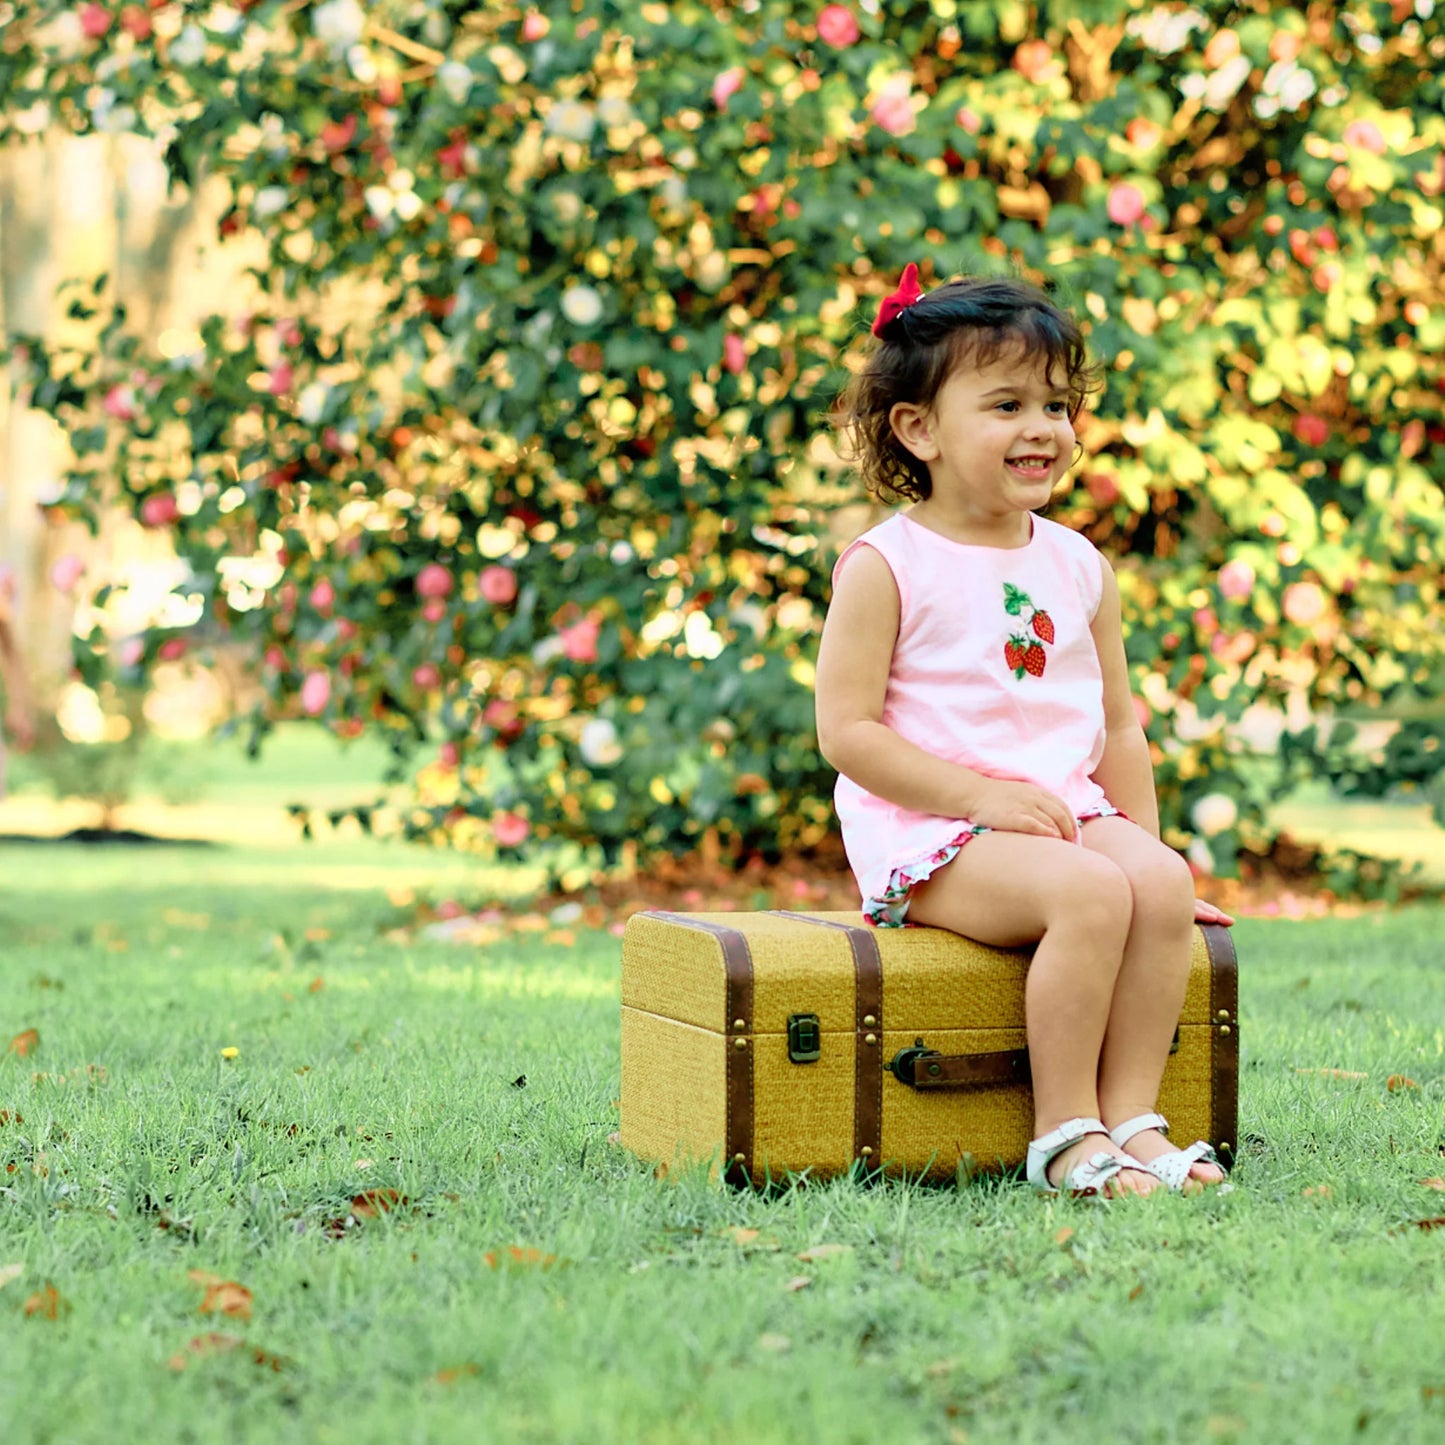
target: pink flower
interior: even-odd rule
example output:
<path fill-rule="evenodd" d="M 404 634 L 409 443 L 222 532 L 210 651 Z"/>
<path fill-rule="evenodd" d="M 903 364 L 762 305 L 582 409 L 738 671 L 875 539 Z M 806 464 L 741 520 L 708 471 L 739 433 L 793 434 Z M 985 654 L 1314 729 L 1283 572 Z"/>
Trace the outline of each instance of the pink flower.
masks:
<path fill-rule="evenodd" d="M 329 616 L 336 600 L 336 595 L 334 587 L 330 580 L 322 577 L 311 589 L 309 595 L 309 601 L 312 608 L 323 616 Z"/>
<path fill-rule="evenodd" d="M 107 414 L 121 421 L 132 421 L 136 414 L 135 394 L 132 386 L 121 384 L 109 389 L 104 397 L 103 408 Z"/>
<path fill-rule="evenodd" d="M 492 830 L 494 839 L 499 846 L 509 848 L 520 846 L 529 837 L 530 827 L 528 820 L 515 813 L 505 812 L 497 815 L 492 822 Z"/>
<path fill-rule="evenodd" d="M 520 34 L 522 39 L 527 42 L 535 42 L 546 36 L 550 28 L 550 22 L 546 16 L 535 10 L 531 10 L 525 16 L 522 22 Z"/>
<path fill-rule="evenodd" d="M 446 604 L 443 599 L 435 598 L 426 602 L 421 609 L 421 614 L 424 620 L 430 623 L 439 623 L 446 615 Z"/>
<path fill-rule="evenodd" d="M 83 34 L 90 39 L 98 39 L 106 35 L 111 27 L 112 15 L 102 4 L 92 3 L 80 7 L 79 18 Z"/>
<path fill-rule="evenodd" d="M 879 127 L 895 137 L 904 135 L 912 131 L 917 120 L 912 103 L 909 79 L 905 76 L 898 76 L 887 82 L 870 110 L 870 116 Z"/>
<path fill-rule="evenodd" d="M 1303 413 L 1296 417 L 1291 429 L 1297 440 L 1308 446 L 1316 448 L 1324 445 L 1330 437 L 1331 429 L 1327 419 L 1312 413 Z"/>
<path fill-rule="evenodd" d="M 960 108 L 956 114 L 955 119 L 956 124 L 971 135 L 978 135 L 982 128 L 982 119 L 972 110 L 966 106 Z"/>
<path fill-rule="evenodd" d="M 560 630 L 559 636 L 565 656 L 574 662 L 591 663 L 597 660 L 600 625 L 595 619 L 588 618 Z"/>
<path fill-rule="evenodd" d="M 454 770 L 459 765 L 461 753 L 459 744 L 453 740 L 447 740 L 442 743 L 439 749 L 438 758 L 439 765 L 448 770 Z"/>
<path fill-rule="evenodd" d="M 325 710 L 331 696 L 331 681 L 328 673 L 316 670 L 307 673 L 302 683 L 300 694 L 301 706 L 308 716 L 315 717 Z"/>
<path fill-rule="evenodd" d="M 146 497 L 141 504 L 140 518 L 144 526 L 155 528 L 167 526 L 175 522 L 180 516 L 179 508 L 175 497 L 170 493 L 157 493 Z"/>
<path fill-rule="evenodd" d="M 165 640 L 157 650 L 157 658 L 162 661 L 176 661 L 183 657 L 187 650 L 187 644 L 185 638 L 173 637 Z"/>
<path fill-rule="evenodd" d="M 145 655 L 145 644 L 143 639 L 138 637 L 126 638 L 120 645 L 118 655 L 121 666 L 125 668 L 133 668 L 139 666 Z"/>
<path fill-rule="evenodd" d="M 726 370 L 735 375 L 739 375 L 745 370 L 747 362 L 745 345 L 740 337 L 734 333 L 730 333 L 725 336 L 723 346 L 723 364 Z"/>
<path fill-rule="evenodd" d="M 1127 226 L 1138 222 L 1145 212 L 1145 200 L 1141 191 L 1134 185 L 1127 183 L 1117 183 L 1109 191 L 1106 208 L 1109 219 L 1119 226 Z"/>
<path fill-rule="evenodd" d="M 418 595 L 425 599 L 438 599 L 447 597 L 452 589 L 453 581 L 451 572 L 440 563 L 427 563 L 417 575 L 415 586 Z"/>
<path fill-rule="evenodd" d="M 85 562 L 75 554 L 66 554 L 58 559 L 51 567 L 49 577 L 52 584 L 57 590 L 65 594 L 71 593 L 85 572 Z"/>
<path fill-rule="evenodd" d="M 268 389 L 269 393 L 274 396 L 281 396 L 288 392 L 292 387 L 294 379 L 294 370 L 287 361 L 281 361 L 269 372 Z"/>
<path fill-rule="evenodd" d="M 819 39 L 832 48 L 842 49 L 854 45 L 860 37 L 860 30 L 856 17 L 847 6 L 840 4 L 827 4 L 819 13 L 816 21 Z"/>
<path fill-rule="evenodd" d="M 1248 562 L 1238 559 L 1227 561 L 1220 569 L 1217 578 L 1219 590 L 1224 597 L 1237 600 L 1247 597 L 1252 593 L 1257 578 L 1254 569 Z"/>
<path fill-rule="evenodd" d="M 479 590 L 483 599 L 494 605 L 503 606 L 510 604 L 516 597 L 518 589 L 516 575 L 509 567 L 494 565 L 483 569 L 479 578 Z"/>
<path fill-rule="evenodd" d="M 441 682 L 441 674 L 435 663 L 427 662 L 419 665 L 412 672 L 412 682 L 417 688 L 425 691 L 437 688 Z"/>
<path fill-rule="evenodd" d="M 337 623 L 337 633 L 340 640 L 348 643 L 356 639 L 359 635 L 360 630 L 358 625 L 352 620 L 348 618 L 340 618 Z"/>
<path fill-rule="evenodd" d="M 266 669 L 270 671 L 279 673 L 287 670 L 287 659 L 284 651 L 279 646 L 272 644 L 266 648 L 263 657 L 263 662 Z"/>
<path fill-rule="evenodd" d="M 1343 133 L 1343 140 L 1346 145 L 1363 149 L 1377 155 L 1382 154 L 1387 150 L 1387 144 L 1383 135 L 1375 123 L 1367 120 L 1354 120 L 1347 125 Z"/>
<path fill-rule="evenodd" d="M 1281 603 L 1285 618 L 1299 626 L 1310 626 L 1323 616 L 1327 607 L 1327 600 L 1322 588 L 1315 582 L 1296 582 L 1285 589 Z"/>
<path fill-rule="evenodd" d="M 740 66 L 735 66 L 721 72 L 715 77 L 712 88 L 712 96 L 714 103 L 719 110 L 726 110 L 729 98 L 743 87 L 746 71 Z"/>

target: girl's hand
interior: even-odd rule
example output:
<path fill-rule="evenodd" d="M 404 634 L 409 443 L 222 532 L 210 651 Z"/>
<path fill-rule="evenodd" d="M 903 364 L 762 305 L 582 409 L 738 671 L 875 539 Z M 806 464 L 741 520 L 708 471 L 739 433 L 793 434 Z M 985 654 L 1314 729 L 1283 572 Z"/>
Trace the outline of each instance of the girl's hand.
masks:
<path fill-rule="evenodd" d="M 1202 899 L 1195 899 L 1195 923 L 1216 924 L 1230 926 L 1235 922 L 1234 918 L 1212 904 Z"/>
<path fill-rule="evenodd" d="M 970 821 L 998 830 L 1062 838 L 1073 842 L 1077 835 L 1077 821 L 1064 801 L 1044 788 L 1020 781 L 988 779 L 966 815 Z"/>

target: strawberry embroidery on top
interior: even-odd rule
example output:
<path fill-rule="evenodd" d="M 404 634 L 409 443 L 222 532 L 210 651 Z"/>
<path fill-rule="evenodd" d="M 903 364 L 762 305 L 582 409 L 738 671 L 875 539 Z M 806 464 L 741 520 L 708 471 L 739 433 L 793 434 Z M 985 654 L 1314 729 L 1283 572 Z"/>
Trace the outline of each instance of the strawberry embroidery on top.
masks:
<path fill-rule="evenodd" d="M 1053 621 L 1047 612 L 1037 607 L 1027 593 L 1007 581 L 1004 585 L 1004 607 L 1010 616 L 1019 618 L 1021 626 L 1026 624 L 1028 631 L 1013 632 L 1004 646 L 1004 657 L 1007 666 L 1019 680 L 1026 676 L 1041 677 L 1044 673 L 1047 659 L 1043 644 L 1054 644 L 1056 634 Z"/>

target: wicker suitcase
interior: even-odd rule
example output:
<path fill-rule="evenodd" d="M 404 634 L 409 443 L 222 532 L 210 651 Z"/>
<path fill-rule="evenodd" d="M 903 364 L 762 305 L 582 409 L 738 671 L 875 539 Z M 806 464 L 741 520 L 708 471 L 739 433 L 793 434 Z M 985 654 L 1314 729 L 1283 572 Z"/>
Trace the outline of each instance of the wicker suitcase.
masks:
<path fill-rule="evenodd" d="M 1024 980 L 1030 951 L 993 949 L 933 927 L 873 930 L 854 913 L 674 913 L 649 911 L 630 918 L 623 941 L 621 1143 L 633 1152 L 666 1165 L 706 1160 L 732 1183 L 758 1182 L 804 1172 L 824 1177 L 857 1168 L 936 1177 L 1020 1164 L 1033 1128 L 1024 1021 Z M 1228 1164 L 1236 1138 L 1238 1071 L 1237 974 L 1233 944 L 1226 928 L 1197 927 L 1186 1000 L 1158 1102 L 1179 1142 L 1208 1139 Z"/>

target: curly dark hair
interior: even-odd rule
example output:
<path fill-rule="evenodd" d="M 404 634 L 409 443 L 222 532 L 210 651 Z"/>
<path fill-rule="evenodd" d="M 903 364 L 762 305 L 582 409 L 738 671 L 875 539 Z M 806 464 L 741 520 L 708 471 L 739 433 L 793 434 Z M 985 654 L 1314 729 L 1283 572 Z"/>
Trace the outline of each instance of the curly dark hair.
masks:
<path fill-rule="evenodd" d="M 963 277 L 937 287 L 890 321 L 862 370 L 849 381 L 834 406 L 832 422 L 869 490 L 885 501 L 923 501 L 932 493 L 928 466 L 907 450 L 893 433 L 889 412 L 901 401 L 928 409 L 950 375 L 965 362 L 984 368 L 1016 348 L 1026 361 L 1043 360 L 1049 385 L 1061 371 L 1072 422 L 1102 383 L 1099 368 L 1090 363 L 1082 331 L 1074 318 L 1036 285 L 1014 278 Z"/>

